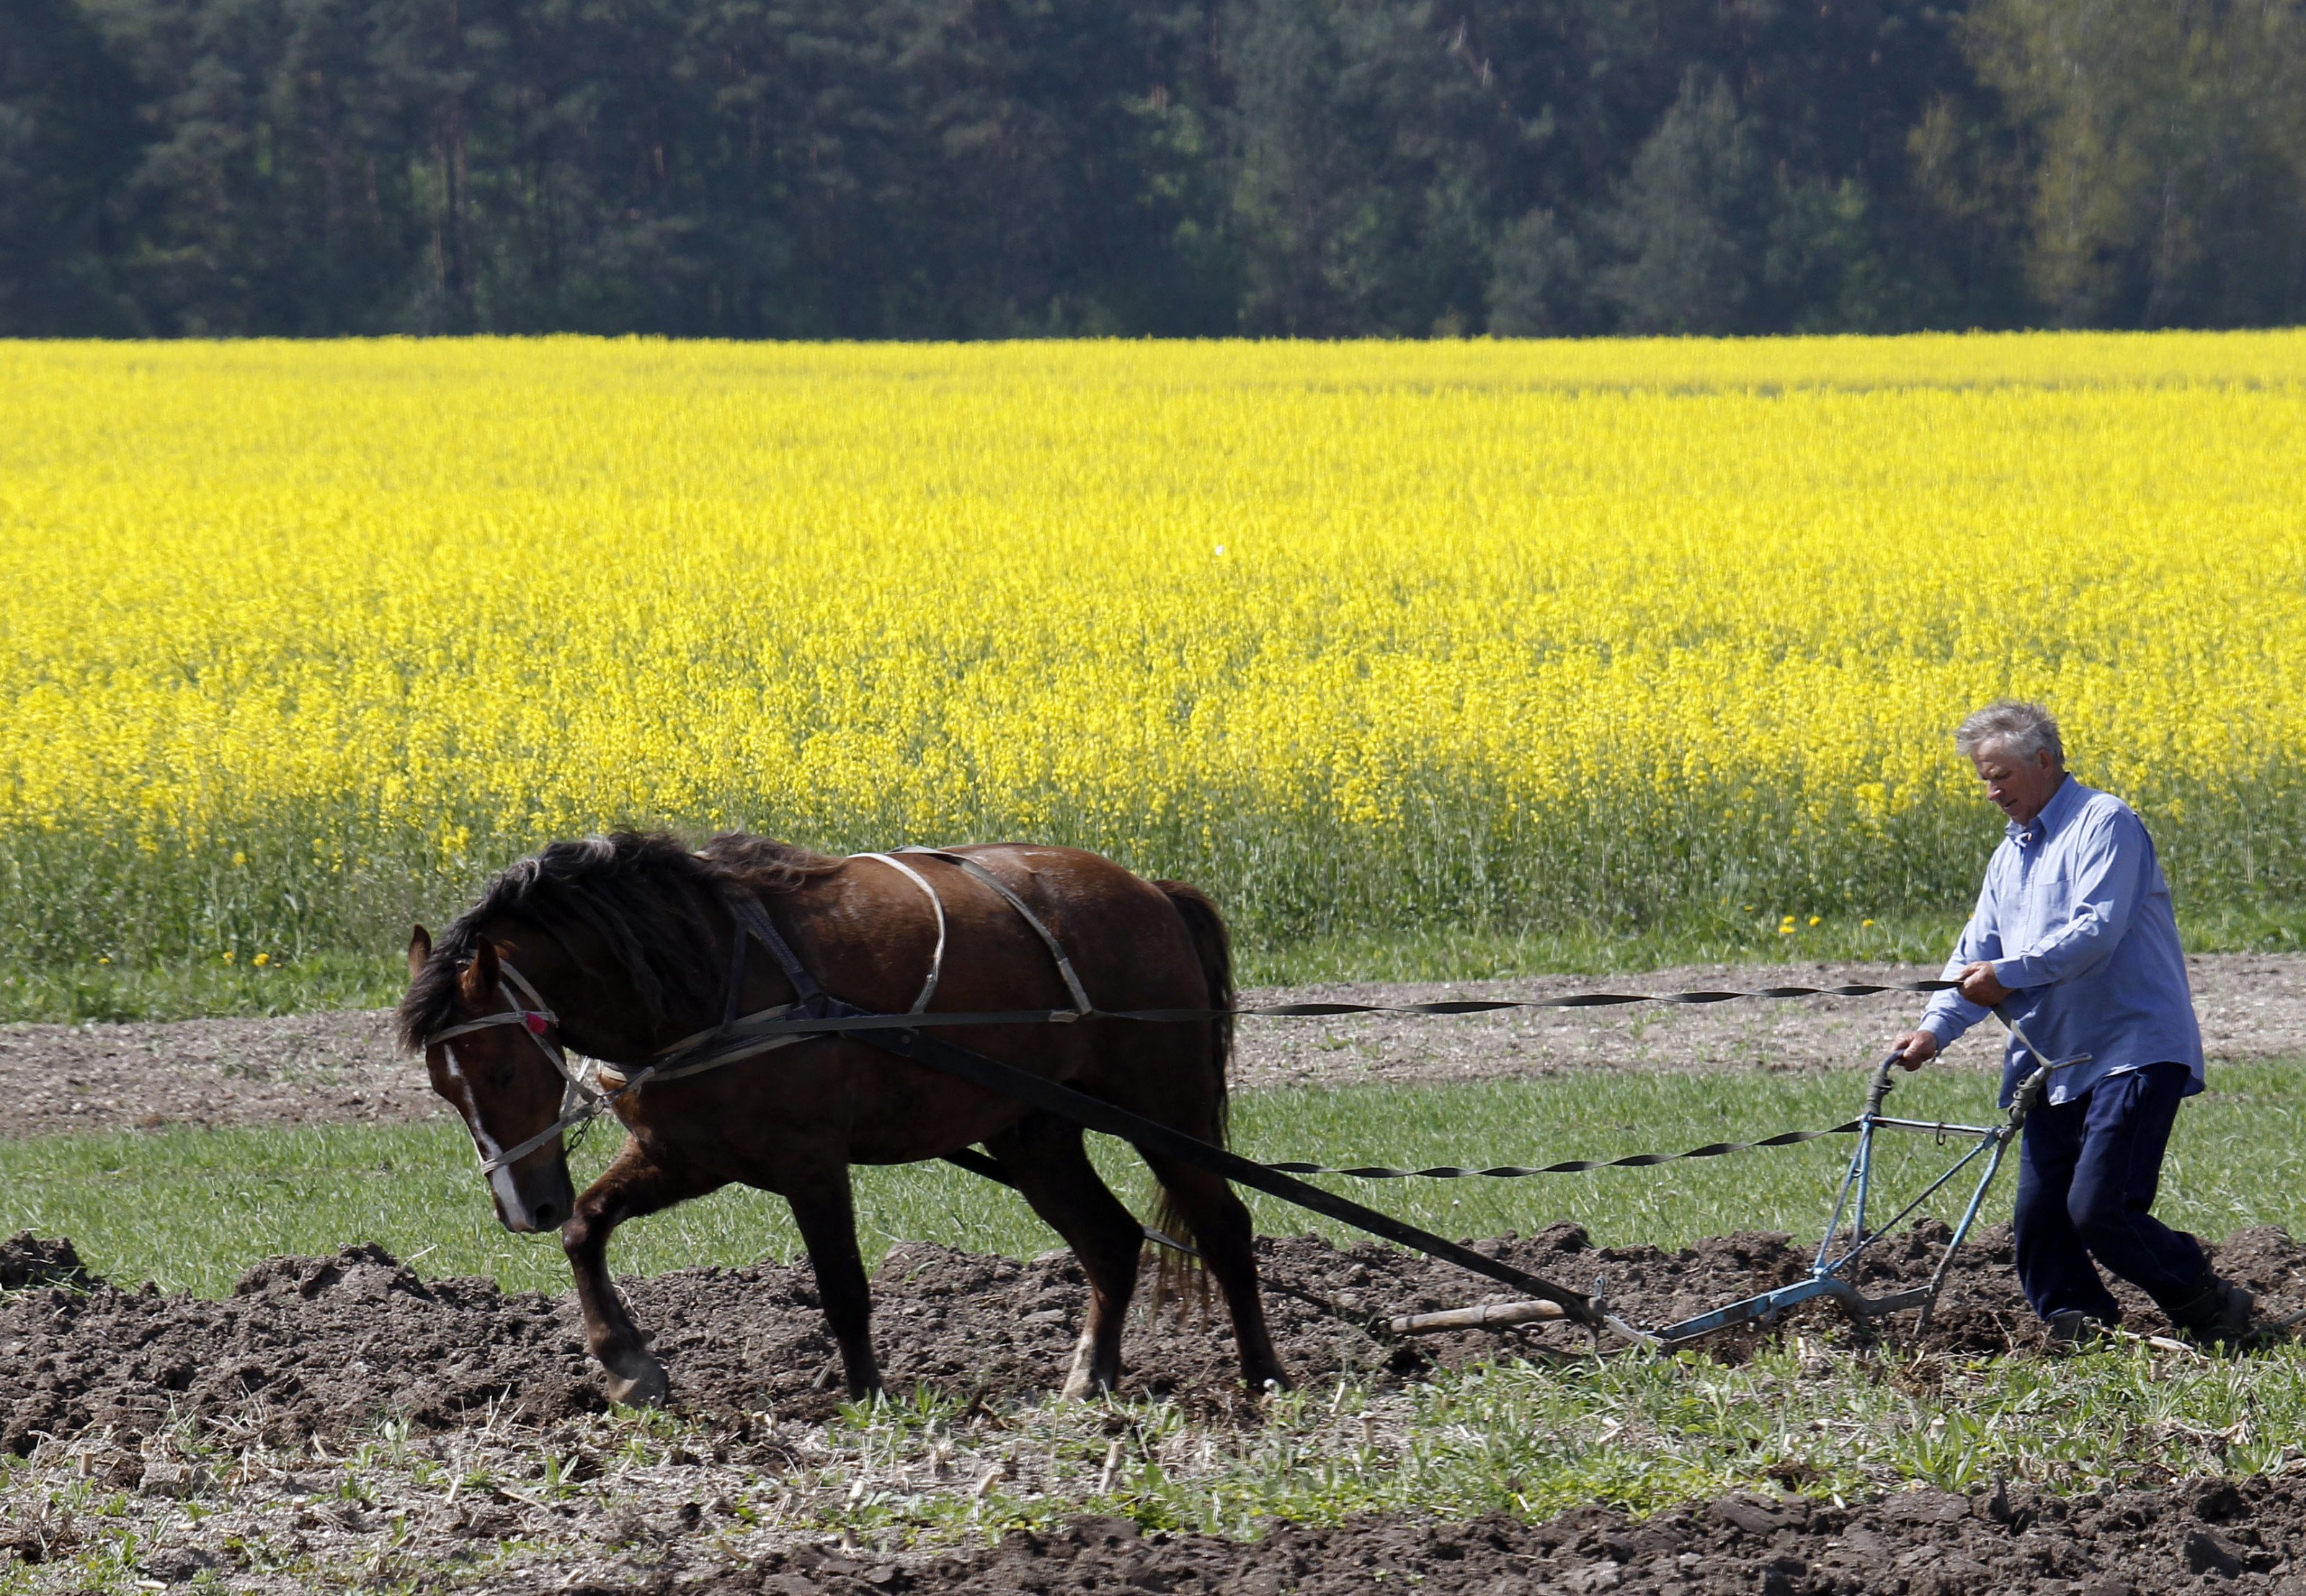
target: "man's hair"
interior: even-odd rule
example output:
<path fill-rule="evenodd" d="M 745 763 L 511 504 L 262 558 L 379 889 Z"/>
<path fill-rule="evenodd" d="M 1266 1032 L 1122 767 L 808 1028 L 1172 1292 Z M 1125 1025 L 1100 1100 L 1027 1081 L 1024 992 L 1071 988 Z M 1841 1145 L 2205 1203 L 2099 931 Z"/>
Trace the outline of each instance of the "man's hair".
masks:
<path fill-rule="evenodd" d="M 2056 718 L 2037 702 L 1999 700 L 1968 715 L 1956 732 L 1956 749 L 1964 757 L 1974 757 L 1987 746 L 1997 746 L 2022 759 L 2047 751 L 2054 765 L 2063 767 L 2063 742 Z"/>

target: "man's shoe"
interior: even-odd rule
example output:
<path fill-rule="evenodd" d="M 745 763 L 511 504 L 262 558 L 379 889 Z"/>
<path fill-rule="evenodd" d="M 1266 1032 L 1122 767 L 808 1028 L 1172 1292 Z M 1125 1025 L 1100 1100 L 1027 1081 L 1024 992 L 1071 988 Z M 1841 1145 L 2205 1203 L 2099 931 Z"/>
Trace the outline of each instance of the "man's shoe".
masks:
<path fill-rule="evenodd" d="M 2251 1336 L 2255 1296 L 2246 1288 L 2218 1277 L 2206 1267 L 2189 1297 L 2167 1310 L 2174 1324 L 2183 1333 L 2198 1342 L 2242 1344 Z"/>
<path fill-rule="evenodd" d="M 2081 1310 L 2066 1310 L 2053 1313 L 2047 1319 L 2047 1337 L 2053 1351 L 2073 1353 L 2097 1350 L 2113 1341 L 2114 1327 Z"/>

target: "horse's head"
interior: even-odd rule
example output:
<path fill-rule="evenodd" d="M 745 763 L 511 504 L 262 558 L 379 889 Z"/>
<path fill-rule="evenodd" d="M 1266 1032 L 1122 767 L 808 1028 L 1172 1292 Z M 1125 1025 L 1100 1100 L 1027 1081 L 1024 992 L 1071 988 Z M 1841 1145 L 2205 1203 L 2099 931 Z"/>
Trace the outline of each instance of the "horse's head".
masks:
<path fill-rule="evenodd" d="M 432 1088 L 460 1113 L 481 1156 L 500 1222 L 513 1233 L 538 1232 L 559 1227 L 573 1211 L 574 1193 L 561 1137 L 550 1132 L 560 1116 L 566 1081 L 553 1053 L 555 1017 L 525 1000 L 508 980 L 494 943 L 484 936 L 474 938 L 474 953 L 453 972 L 453 999 L 446 1020 L 421 1039 Z M 412 983 L 424 975 L 434 953 L 429 934 L 419 926 L 408 948 Z"/>

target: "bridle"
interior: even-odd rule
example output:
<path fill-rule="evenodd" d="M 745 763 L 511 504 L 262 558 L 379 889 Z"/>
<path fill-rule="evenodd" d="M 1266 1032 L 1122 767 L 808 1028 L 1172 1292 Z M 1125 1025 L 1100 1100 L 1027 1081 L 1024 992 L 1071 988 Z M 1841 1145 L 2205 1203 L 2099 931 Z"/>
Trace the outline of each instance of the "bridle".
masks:
<path fill-rule="evenodd" d="M 565 1080 L 561 1114 L 547 1130 L 493 1156 L 480 1152 L 481 1172 L 491 1176 L 550 1141 L 570 1126 L 586 1122 L 609 1105 L 607 1097 L 588 1086 L 549 1033 L 559 1027 L 559 1016 L 546 1005 L 534 986 L 509 962 L 500 958 L 497 995 L 508 1005 L 505 1010 L 448 1026 L 424 1037 L 424 1047 L 441 1046 L 459 1080 L 466 1079 L 450 1040 L 455 1037 L 505 1025 L 517 1025 Z M 479 1113 L 479 1105 L 466 1090 L 475 1118 Z M 514 996 L 515 990 L 528 1006 L 524 1007 Z"/>
<path fill-rule="evenodd" d="M 745 1028 L 754 1023 L 805 1017 L 825 1001 L 825 994 L 756 902 L 734 896 L 723 900 L 736 925 L 722 1023 L 661 1048 L 645 1066 L 628 1073 L 611 1064 L 595 1070 L 604 1090 L 589 1082 L 550 1034 L 559 1027 L 559 1017 L 517 968 L 500 955 L 497 994 L 505 1009 L 452 1025 L 425 1036 L 423 1048 L 440 1046 L 460 1080 L 465 1077 L 449 1039 L 496 1027 L 516 1025 L 528 1036 L 565 1081 L 561 1112 L 551 1124 L 514 1146 L 491 1154 L 474 1144 L 483 1175 L 491 1176 L 571 1130 L 585 1124 L 653 1079 L 672 1079 L 811 1039 L 806 1033 L 746 1037 Z M 756 940 L 770 950 L 799 995 L 797 1001 L 740 1016 L 737 1013 L 748 947 Z M 605 1076 L 617 1075 L 618 1084 L 608 1088 Z M 476 1120 L 480 1107 L 467 1094 Z"/>

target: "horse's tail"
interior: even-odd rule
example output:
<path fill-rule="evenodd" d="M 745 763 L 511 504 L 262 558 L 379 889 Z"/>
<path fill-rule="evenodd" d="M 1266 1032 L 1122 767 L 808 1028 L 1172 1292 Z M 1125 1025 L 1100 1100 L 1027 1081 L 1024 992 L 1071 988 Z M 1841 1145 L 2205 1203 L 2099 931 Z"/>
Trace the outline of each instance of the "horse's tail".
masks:
<path fill-rule="evenodd" d="M 1209 1008 L 1226 1011 L 1208 1021 L 1214 1082 L 1214 1111 L 1210 1123 L 1195 1130 L 1218 1148 L 1227 1145 L 1229 1121 L 1229 1075 L 1236 1025 L 1232 1011 L 1236 996 L 1229 932 L 1215 902 L 1200 889 L 1183 882 L 1158 879 L 1152 883 L 1166 896 L 1184 925 L 1203 974 Z M 1192 1260 L 1174 1250 L 1162 1248 L 1157 1272 L 1154 1312 L 1176 1291 Z M 1182 1240 L 1200 1240 L 1166 1188 L 1157 1195 L 1152 1228 Z M 1205 1312 L 1208 1302 L 1208 1276 L 1200 1271 L 1198 1296 Z"/>
<path fill-rule="evenodd" d="M 1235 1022 L 1232 1011 L 1236 998 L 1229 932 L 1214 901 L 1200 889 L 1183 882 L 1159 880 L 1152 883 L 1166 896 L 1184 924 L 1204 976 L 1209 1008 L 1225 1011 L 1209 1022 L 1215 1084 L 1216 1118 L 1207 1138 L 1220 1148 L 1226 1143 L 1229 1106 L 1228 1078 L 1234 1041 Z"/>

